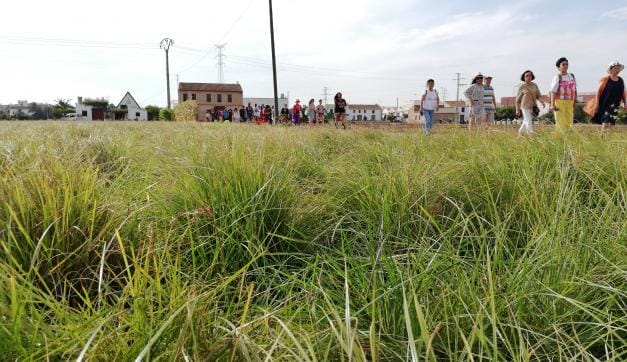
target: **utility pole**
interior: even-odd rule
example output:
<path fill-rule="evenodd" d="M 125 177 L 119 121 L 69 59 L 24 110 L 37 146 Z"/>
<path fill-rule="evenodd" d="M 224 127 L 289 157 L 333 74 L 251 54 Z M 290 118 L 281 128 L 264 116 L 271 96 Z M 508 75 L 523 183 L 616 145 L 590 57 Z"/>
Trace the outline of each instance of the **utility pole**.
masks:
<path fill-rule="evenodd" d="M 275 124 L 279 118 L 278 95 L 276 64 L 275 42 L 274 35 L 273 12 L 272 0 L 269 0 L 269 7 L 270 25 L 271 41 L 272 55 L 273 75 L 274 93 L 275 115 L 274 119 Z"/>
<path fill-rule="evenodd" d="M 224 44 L 219 44 L 214 46 L 217 48 L 218 53 L 216 56 L 217 60 L 218 58 L 218 64 L 217 62 L 218 68 L 218 83 L 224 83 L 224 62 L 223 60 L 225 56 L 223 53 L 223 50 L 226 45 L 226 43 Z"/>
<path fill-rule="evenodd" d="M 443 87 L 441 87 L 443 96 L 442 101 L 445 102 L 446 102 L 447 96 L 447 88 Z"/>
<path fill-rule="evenodd" d="M 461 80 L 465 80 L 465 78 L 461 78 L 461 74 L 460 73 L 456 73 L 456 79 L 452 79 L 457 81 L 457 92 L 456 101 L 459 101 L 460 97 L 460 87 L 464 84 L 461 84 Z"/>
<path fill-rule="evenodd" d="M 179 83 L 180 83 L 179 80 L 179 74 L 176 74 L 177 84 L 177 89 L 178 91 Z"/>
<path fill-rule="evenodd" d="M 160 44 L 160 48 L 165 50 L 166 60 L 166 69 L 167 91 L 167 108 L 170 109 L 171 107 L 170 86 L 169 67 L 169 50 L 171 46 L 172 46 L 174 42 L 172 39 L 168 38 L 164 38 L 161 42 Z"/>
<path fill-rule="evenodd" d="M 325 108 L 328 103 L 329 89 L 330 88 L 325 86 L 323 89 L 323 94 L 322 94 L 324 98 L 324 102 Z"/>

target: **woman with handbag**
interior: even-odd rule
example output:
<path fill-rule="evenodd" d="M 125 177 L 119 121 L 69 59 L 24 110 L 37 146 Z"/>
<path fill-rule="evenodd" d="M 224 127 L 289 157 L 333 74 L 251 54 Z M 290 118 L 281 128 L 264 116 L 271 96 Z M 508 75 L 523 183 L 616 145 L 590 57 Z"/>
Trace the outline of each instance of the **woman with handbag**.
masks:
<path fill-rule="evenodd" d="M 589 101 L 584 110 L 588 114 L 592 117 L 592 123 L 603 125 L 601 130 L 610 129 L 615 125 L 619 107 L 621 103 L 627 107 L 627 101 L 625 91 L 625 87 L 623 79 L 618 75 L 625 67 L 618 62 L 611 62 L 607 71 L 609 75 L 601 79 L 599 87 L 596 94 L 596 97 Z"/>
<path fill-rule="evenodd" d="M 541 94 L 537 84 L 532 80 L 535 80 L 535 74 L 530 70 L 526 70 L 521 76 L 521 81 L 523 82 L 519 87 L 516 99 L 516 113 L 517 117 L 520 117 L 522 113 L 523 121 L 521 126 L 519 129 L 519 135 L 533 133 L 533 118 L 539 114 L 539 109 L 537 105 L 538 100 L 542 105 L 544 109 L 545 103 L 541 98 Z"/>

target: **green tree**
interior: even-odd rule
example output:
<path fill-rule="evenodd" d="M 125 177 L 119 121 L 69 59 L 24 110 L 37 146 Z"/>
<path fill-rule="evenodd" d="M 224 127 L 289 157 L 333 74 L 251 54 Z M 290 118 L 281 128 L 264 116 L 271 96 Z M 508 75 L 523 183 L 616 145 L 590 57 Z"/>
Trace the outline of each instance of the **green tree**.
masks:
<path fill-rule="evenodd" d="M 501 106 L 496 108 L 495 118 L 497 121 L 506 120 L 511 120 L 516 118 L 516 110 L 515 106 Z"/>
<path fill-rule="evenodd" d="M 174 112 L 172 109 L 164 108 L 160 110 L 159 115 L 159 120 L 164 121 L 173 121 L 174 119 Z"/>
<path fill-rule="evenodd" d="M 148 116 L 148 120 L 151 121 L 157 120 L 160 118 L 160 114 L 161 108 L 157 106 L 153 105 L 149 105 L 145 107 L 145 109 L 147 112 Z"/>
<path fill-rule="evenodd" d="M 52 116 L 54 119 L 58 119 L 62 118 L 67 114 L 71 113 L 75 111 L 75 108 L 70 104 L 70 100 L 66 100 L 61 98 L 56 100 L 56 104 L 52 106 Z"/>
<path fill-rule="evenodd" d="M 50 106 L 51 105 L 46 104 L 42 104 L 34 102 L 32 102 L 31 104 L 30 102 L 28 109 L 31 114 L 31 118 L 35 120 L 44 120 L 48 118 L 48 113 Z"/>

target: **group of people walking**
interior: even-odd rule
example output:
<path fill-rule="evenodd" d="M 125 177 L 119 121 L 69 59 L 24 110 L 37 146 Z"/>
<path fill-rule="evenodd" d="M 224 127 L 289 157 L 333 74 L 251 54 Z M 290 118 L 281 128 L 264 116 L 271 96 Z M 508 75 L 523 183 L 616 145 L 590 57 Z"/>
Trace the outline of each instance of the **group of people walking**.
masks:
<path fill-rule="evenodd" d="M 318 100 L 318 105 L 312 97 L 304 109 L 299 99 L 297 99 L 294 105 L 291 109 L 286 105 L 282 108 L 280 113 L 279 122 L 283 124 L 290 124 L 296 126 L 301 126 L 304 116 L 306 116 L 309 126 L 326 124 L 325 118 L 327 113 L 326 107 L 323 103 L 322 99 Z M 344 129 L 347 129 L 346 118 L 346 111 L 347 103 L 340 91 L 334 96 L 334 106 L 333 111 L 335 119 L 335 125 L 337 128 L 341 124 Z"/>
<path fill-rule="evenodd" d="M 206 114 L 206 122 L 232 122 L 266 124 L 273 124 L 274 107 L 267 105 L 252 105 L 249 102 L 246 107 L 229 109 L 208 110 Z M 325 123 L 325 118 L 327 110 L 321 99 L 316 106 L 314 98 L 310 100 L 306 109 L 301 106 L 300 101 L 297 99 L 293 107 L 288 108 L 287 104 L 281 109 L 278 121 L 282 124 L 291 124 L 297 126 L 302 125 L 303 116 L 307 116 L 309 125 L 321 125 Z M 346 111 L 347 103 L 341 93 L 337 93 L 334 98 L 334 106 L 335 126 L 339 128 L 340 123 L 345 130 L 347 128 L 346 117 Z"/>
<path fill-rule="evenodd" d="M 252 122 L 260 124 L 268 123 L 272 124 L 273 108 L 269 105 L 260 105 L 255 104 L 254 107 L 250 103 L 245 107 L 238 108 L 230 109 L 232 108 L 224 109 L 208 110 L 206 114 L 206 122 L 236 122 L 241 123 Z"/>
<path fill-rule="evenodd" d="M 607 70 L 608 75 L 602 78 L 595 96 L 584 106 L 584 111 L 591 117 L 593 123 L 601 124 L 603 129 L 612 128 L 615 124 L 620 104 L 627 106 L 624 80 L 618 74 L 624 69 L 624 65 L 616 61 L 609 64 Z M 556 135 L 561 136 L 572 128 L 574 121 L 574 112 L 577 102 L 577 83 L 575 75 L 569 72 L 569 60 L 563 57 L 557 60 L 556 65 L 558 71 L 552 80 L 550 92 L 550 110 L 554 114 Z M 494 123 L 496 108 L 494 89 L 491 84 L 492 78 L 478 73 L 473 77 L 472 84 L 464 93 L 469 109 L 469 129 L 475 127 L 484 128 Z M 540 111 L 538 103 L 546 107 L 539 88 L 535 82 L 535 76 L 532 70 L 525 70 L 521 76 L 521 81 L 516 98 L 516 116 L 523 119 L 519 131 L 520 135 L 533 133 L 533 119 L 539 115 Z M 434 87 L 436 82 L 430 78 L 427 82 L 427 88 L 421 99 L 420 108 L 425 120 L 424 133 L 431 134 L 435 113 L 439 111 L 440 103 L 438 94 Z"/>

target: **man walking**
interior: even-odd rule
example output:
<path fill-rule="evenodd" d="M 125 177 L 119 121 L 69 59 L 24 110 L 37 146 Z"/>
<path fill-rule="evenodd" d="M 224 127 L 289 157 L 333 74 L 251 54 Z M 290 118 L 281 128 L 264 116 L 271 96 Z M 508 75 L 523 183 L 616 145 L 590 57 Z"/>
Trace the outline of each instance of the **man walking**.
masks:
<path fill-rule="evenodd" d="M 496 105 L 495 98 L 494 89 L 491 85 L 492 77 L 487 75 L 484 79 L 484 104 L 486 116 L 485 128 L 489 127 L 491 124 L 495 123 L 495 119 Z"/>

